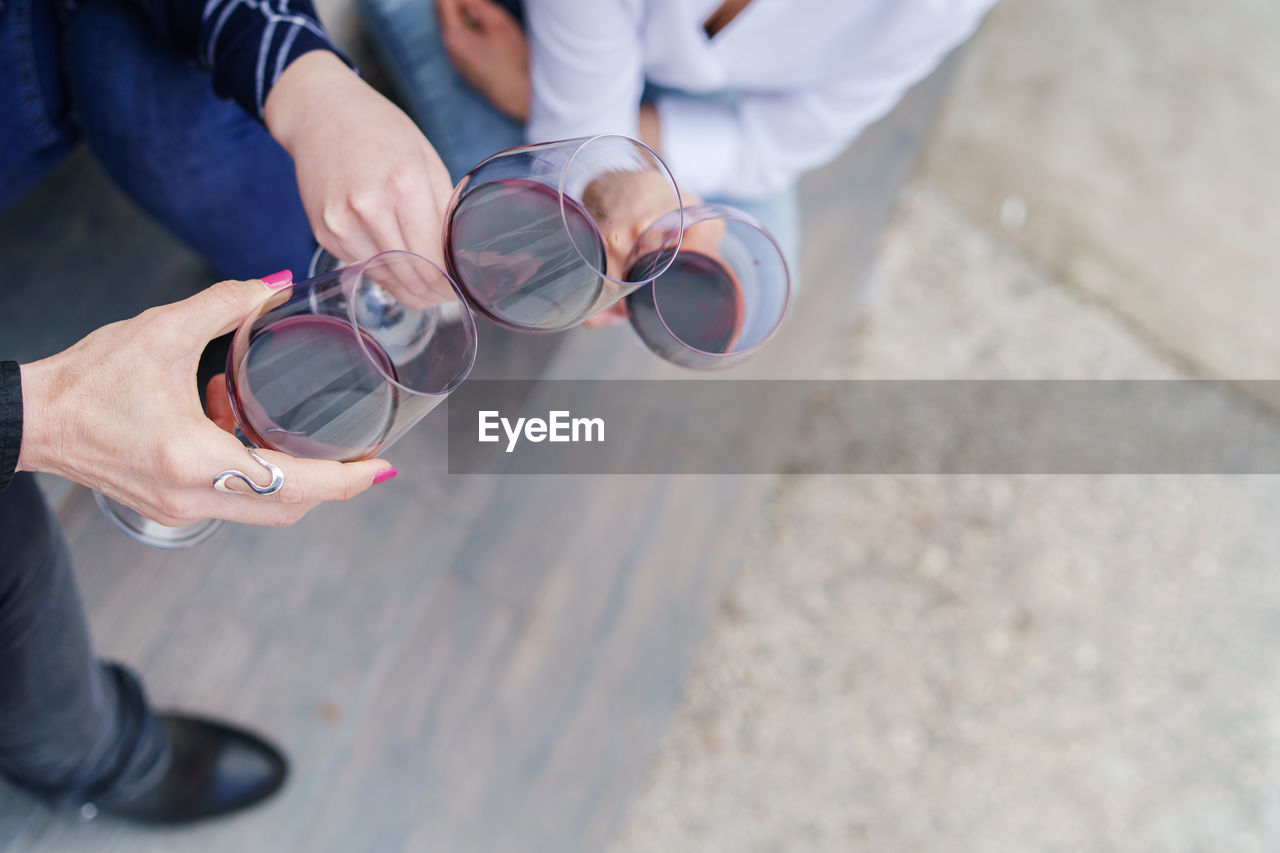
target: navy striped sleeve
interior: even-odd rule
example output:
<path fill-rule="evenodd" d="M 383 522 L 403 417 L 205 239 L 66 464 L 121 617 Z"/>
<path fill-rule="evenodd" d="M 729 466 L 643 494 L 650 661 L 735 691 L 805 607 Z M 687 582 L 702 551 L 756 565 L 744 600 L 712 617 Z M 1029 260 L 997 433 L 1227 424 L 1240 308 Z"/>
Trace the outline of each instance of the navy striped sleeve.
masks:
<path fill-rule="evenodd" d="M 139 0 L 148 15 L 164 34 L 170 37 L 178 48 L 212 72 L 214 89 L 220 97 L 233 99 L 249 114 L 261 120 L 265 101 L 274 83 L 293 60 L 312 50 L 326 50 L 335 54 L 350 66 L 351 62 L 333 45 L 319 21 L 311 0 Z"/>
<path fill-rule="evenodd" d="M 22 397 L 19 366 L 16 361 L 0 362 L 0 491 L 7 487 L 16 469 L 21 446 L 23 417 Z"/>

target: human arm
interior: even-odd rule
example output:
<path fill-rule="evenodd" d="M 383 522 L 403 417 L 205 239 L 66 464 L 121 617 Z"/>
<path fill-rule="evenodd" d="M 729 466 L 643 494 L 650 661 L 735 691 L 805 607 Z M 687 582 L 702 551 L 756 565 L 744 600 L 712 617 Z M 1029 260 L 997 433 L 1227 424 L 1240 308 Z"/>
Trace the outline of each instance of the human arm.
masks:
<path fill-rule="evenodd" d="M 330 40 L 319 20 L 311 0 L 273 0 L 269 3 L 243 0 L 133 0 L 167 42 L 211 72 L 214 91 L 222 98 L 233 99 L 251 116 L 262 118 L 268 94 L 285 69 L 301 56 L 316 50 L 331 53 L 347 62 Z"/>
<path fill-rule="evenodd" d="M 577 137 L 599 133 L 616 133 L 636 138 L 638 131 L 639 106 L 645 83 L 643 59 L 641 4 L 620 0 L 584 3 L 580 0 L 542 0 L 527 5 L 525 12 L 530 41 L 531 97 L 526 135 L 530 142 Z"/>
<path fill-rule="evenodd" d="M 21 394 L 16 470 L 50 472 L 94 489 L 162 523 L 176 525 L 200 518 L 222 518 L 246 523 L 282 526 L 295 522 L 321 501 L 348 499 L 368 488 L 389 463 L 380 459 L 348 463 L 299 459 L 264 449 L 262 456 L 285 471 L 285 486 L 273 496 L 218 493 L 212 487 L 213 476 L 226 469 L 245 468 L 247 459 L 241 442 L 210 421 L 202 411 L 195 384 L 196 364 L 207 341 L 233 328 L 271 293 L 261 282 L 222 282 L 178 303 L 151 309 L 134 318 L 102 327 L 57 355 L 21 366 L 19 378 L 9 376 L 0 388 Z"/>
<path fill-rule="evenodd" d="M 443 45 L 459 75 L 501 112 L 527 125 L 527 136 L 531 143 L 611 131 L 636 137 L 637 111 L 643 84 L 638 13 L 623 0 L 584 4 L 578 0 L 551 0 L 526 4 L 524 11 L 529 29 L 528 36 L 507 10 L 490 0 L 435 0 Z M 537 45 L 536 55 L 530 56 L 530 41 Z"/>
<path fill-rule="evenodd" d="M 212 0 L 206 5 L 196 0 L 137 0 L 163 39 L 211 71 L 215 93 L 235 100 L 249 115 L 261 121 L 294 159 L 302 200 L 314 234 L 324 247 L 342 260 L 359 260 L 386 249 L 409 249 L 437 261 L 441 260 L 440 229 L 453 185 L 435 150 L 405 114 L 360 79 L 328 39 L 309 0 L 274 0 L 270 3 L 245 0 Z"/>
<path fill-rule="evenodd" d="M 282 75 L 268 97 L 265 112 L 266 126 L 294 159 L 300 193 L 313 230 L 321 245 L 343 261 L 360 260 L 389 249 L 408 249 L 438 262 L 442 261 L 441 228 L 453 186 L 446 168 L 423 134 L 401 110 L 362 81 L 330 53 L 317 51 L 297 59 Z"/>
<path fill-rule="evenodd" d="M 686 191 L 702 196 L 765 198 L 784 190 L 805 172 L 834 158 L 866 127 L 888 112 L 910 86 L 927 75 L 950 50 L 969 37 L 994 0 L 892 0 L 848 10 L 818 26 L 802 17 L 779 18 L 766 44 L 753 37 L 724 44 L 723 58 L 734 68 L 749 68 L 760 51 L 828 69 L 819 83 L 808 88 L 767 90 L 767 80 L 745 88 L 729 100 L 671 93 L 660 96 L 654 105 L 639 105 L 644 84 L 642 30 L 634 4 L 619 0 L 586 7 L 578 0 L 541 0 L 527 9 L 533 82 L 528 135 L 530 141 L 616 131 L 641 138 L 661 154 Z M 783 14 L 776 7 L 757 14 Z"/>
<path fill-rule="evenodd" d="M 0 491 L 7 487 L 17 467 L 22 435 L 23 411 L 20 372 L 20 368 L 17 362 L 3 360 L 0 364 Z"/>

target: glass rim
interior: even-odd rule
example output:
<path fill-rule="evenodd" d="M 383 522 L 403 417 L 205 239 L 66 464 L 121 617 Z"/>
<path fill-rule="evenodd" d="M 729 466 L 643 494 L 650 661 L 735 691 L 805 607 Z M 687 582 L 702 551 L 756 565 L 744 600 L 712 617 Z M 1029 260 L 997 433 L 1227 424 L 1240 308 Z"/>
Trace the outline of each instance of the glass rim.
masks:
<path fill-rule="evenodd" d="M 478 334 L 473 311 L 453 278 L 439 265 L 424 256 L 405 249 L 394 249 L 381 252 L 361 262 L 332 270 L 331 274 L 343 275 L 349 271 L 354 271 L 355 275 L 348 281 L 341 282 L 343 290 L 348 291 L 347 319 L 364 354 L 386 381 L 406 393 L 420 397 L 445 397 L 465 381 L 474 367 L 478 351 Z M 355 315 L 354 291 L 358 281 L 363 279 L 367 268 L 376 261 L 389 255 L 405 255 L 426 263 L 440 273 L 449 284 L 463 309 L 470 346 L 465 368 L 460 375 L 443 389 L 438 391 L 424 391 L 406 386 L 388 372 L 369 349 Z"/>
<path fill-rule="evenodd" d="M 309 264 L 307 275 L 307 281 L 320 275 L 335 271 L 342 267 L 336 267 L 331 270 L 327 270 L 323 273 L 318 270 L 320 259 L 327 253 L 336 260 L 336 256 L 326 250 L 323 246 L 317 245 Z"/>
<path fill-rule="evenodd" d="M 651 283 L 673 264 L 682 244 L 684 229 L 684 205 L 676 179 L 663 159 L 645 142 L 620 133 L 602 133 L 567 141 L 579 141 L 562 168 L 557 190 L 562 225 L 575 252 L 587 267 L 593 269 L 600 277 L 617 285 L 636 287 Z M 675 196 L 676 207 L 662 214 L 652 222 L 648 223 L 640 230 L 641 235 L 657 221 L 674 212 L 678 213 L 680 221 L 674 246 L 667 261 L 658 272 L 648 278 L 632 281 L 615 278 L 607 274 L 608 263 L 606 253 L 605 270 L 598 270 L 584 254 L 574 238 L 565 206 L 566 194 L 565 186 L 570 168 L 580 153 L 590 145 L 604 139 L 618 139 L 642 149 L 650 155 L 667 177 Z"/>
<path fill-rule="evenodd" d="M 772 327 L 759 341 L 745 348 L 722 352 L 712 352 L 692 345 L 673 332 L 662 313 L 657 288 L 658 282 L 656 278 L 649 285 L 654 288 L 653 301 L 655 314 L 670 339 L 689 352 L 716 359 L 732 359 L 753 352 L 773 338 L 782 326 L 790 308 L 792 292 L 791 274 L 785 255 L 776 240 L 754 217 L 742 210 L 726 205 L 707 203 L 694 206 L 688 209 L 715 214 L 696 219 L 691 225 L 718 219 L 738 222 L 748 226 L 764 237 L 778 257 L 781 263 L 784 290 L 781 309 Z M 672 264 L 679 253 L 679 247 L 672 257 Z"/>

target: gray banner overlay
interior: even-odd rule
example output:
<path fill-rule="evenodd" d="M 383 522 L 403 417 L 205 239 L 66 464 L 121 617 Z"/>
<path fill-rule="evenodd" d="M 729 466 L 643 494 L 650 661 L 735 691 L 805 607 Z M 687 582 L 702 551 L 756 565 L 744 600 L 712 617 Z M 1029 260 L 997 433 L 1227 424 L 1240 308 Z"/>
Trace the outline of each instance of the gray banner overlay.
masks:
<path fill-rule="evenodd" d="M 1280 414 L 1257 401 L 1280 401 L 1280 381 L 1221 382 L 1206 380 L 1139 381 L 959 380 L 925 381 L 743 381 L 698 378 L 685 381 L 467 381 L 448 398 L 449 470 L 455 474 L 776 474 L 1280 474 Z"/>

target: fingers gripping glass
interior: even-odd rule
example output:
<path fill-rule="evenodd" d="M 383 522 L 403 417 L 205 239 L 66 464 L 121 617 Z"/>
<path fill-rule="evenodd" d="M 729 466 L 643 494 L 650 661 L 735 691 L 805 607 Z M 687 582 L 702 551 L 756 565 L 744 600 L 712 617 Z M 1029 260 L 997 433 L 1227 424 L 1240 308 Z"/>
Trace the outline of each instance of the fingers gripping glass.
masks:
<path fill-rule="evenodd" d="M 524 332 L 551 332 L 566 329 L 610 306 L 666 270 L 673 261 L 682 233 L 680 196 L 673 176 L 655 153 L 644 144 L 624 136 L 604 135 L 520 147 L 498 153 L 475 166 L 456 187 L 445 222 L 444 247 L 448 268 L 475 309 L 501 326 Z M 626 266 L 639 236 L 648 229 L 650 248 L 644 267 Z M 659 230 L 651 224 L 666 211 L 674 211 Z"/>
<path fill-rule="evenodd" d="M 424 258 L 406 251 L 385 252 L 367 261 L 321 274 L 271 301 L 244 321 L 235 335 L 228 358 L 227 391 L 238 426 L 252 444 L 310 458 L 350 461 L 376 456 L 435 407 L 464 380 L 474 363 L 477 348 L 474 319 L 459 291 L 443 270 Z"/>
<path fill-rule="evenodd" d="M 636 278 L 644 277 L 653 266 L 649 256 L 666 254 L 670 229 L 683 221 L 683 241 L 662 275 L 628 295 L 626 305 L 631 325 L 648 349 L 668 361 L 692 369 L 715 369 L 735 365 L 757 352 L 778 330 L 786 316 L 791 298 L 791 278 L 784 256 L 774 240 L 749 214 L 726 205 L 702 204 L 659 218 L 636 242 L 632 269 Z"/>
<path fill-rule="evenodd" d="M 774 240 L 750 214 L 728 205 L 701 204 L 665 213 L 634 239 L 623 267 L 632 287 L 625 302 L 631 325 L 647 348 L 665 360 L 689 369 L 710 370 L 734 366 L 755 354 L 777 334 L 789 311 L 793 285 L 785 256 Z M 326 251 L 318 250 L 312 264 L 312 275 L 336 267 L 340 262 Z"/>
<path fill-rule="evenodd" d="M 468 376 L 476 357 L 476 331 L 473 316 L 460 291 L 443 270 L 428 260 L 407 251 L 390 251 L 358 264 L 328 271 L 278 292 L 241 323 L 233 338 L 226 373 L 227 395 L 240 434 L 247 445 L 280 451 L 296 457 L 349 461 L 374 457 L 386 449 L 448 396 Z M 159 547 L 185 547 L 202 540 L 221 523 L 215 520 L 169 529 L 111 501 L 107 516 L 134 538 Z"/>

